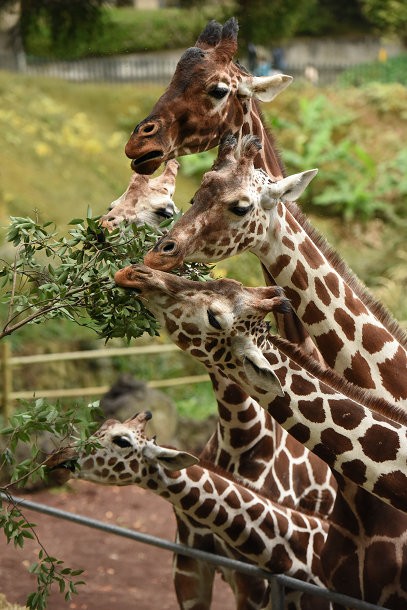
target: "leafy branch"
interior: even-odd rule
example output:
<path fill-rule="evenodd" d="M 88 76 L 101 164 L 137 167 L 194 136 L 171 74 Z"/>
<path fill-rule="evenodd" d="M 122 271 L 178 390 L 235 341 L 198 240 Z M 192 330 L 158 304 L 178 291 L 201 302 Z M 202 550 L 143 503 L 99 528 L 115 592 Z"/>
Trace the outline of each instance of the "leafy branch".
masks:
<path fill-rule="evenodd" d="M 158 326 L 155 319 L 136 295 L 126 293 L 115 285 L 112 278 L 116 270 L 129 264 L 141 262 L 147 250 L 153 246 L 166 223 L 157 231 L 147 225 L 138 226 L 134 224 L 118 227 L 111 232 L 100 226 L 98 219 L 89 216 L 85 219 L 74 219 L 69 223 L 73 227 L 66 238 L 49 229 L 52 223 L 41 224 L 30 218 L 12 217 L 7 239 L 16 247 L 15 257 L 12 262 L 3 261 L 3 265 L 0 269 L 0 287 L 7 289 L 2 301 L 9 308 L 0 332 L 0 340 L 27 324 L 38 323 L 51 318 L 64 318 L 93 329 L 103 338 L 123 337 L 128 340 L 138 337 L 147 332 L 152 336 L 158 334 Z M 189 264 L 183 270 L 183 274 L 194 279 L 205 279 L 209 271 L 205 265 Z"/>

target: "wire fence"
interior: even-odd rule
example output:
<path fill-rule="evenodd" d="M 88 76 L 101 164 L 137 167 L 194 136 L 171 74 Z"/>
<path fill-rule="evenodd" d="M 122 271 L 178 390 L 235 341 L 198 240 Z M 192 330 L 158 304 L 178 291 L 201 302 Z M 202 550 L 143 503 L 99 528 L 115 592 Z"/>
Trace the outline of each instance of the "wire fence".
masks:
<path fill-rule="evenodd" d="M 167 56 L 150 54 L 129 56 L 120 56 L 101 58 L 90 58 L 72 61 L 54 61 L 21 55 L 0 54 L 0 69 L 23 72 L 27 74 L 59 78 L 75 82 L 113 82 L 117 83 L 144 82 L 167 84 L 173 75 L 179 56 L 172 53 Z M 355 79 L 359 70 L 362 75 L 365 69 L 363 64 L 356 66 L 352 64 L 325 64 L 319 63 L 314 65 L 302 64 L 289 64 L 284 67 L 284 72 L 298 79 L 302 78 L 311 82 L 316 85 L 330 85 L 335 83 L 343 72 L 351 67 L 355 72 Z M 379 69 L 384 70 L 386 65 L 380 64 Z"/>

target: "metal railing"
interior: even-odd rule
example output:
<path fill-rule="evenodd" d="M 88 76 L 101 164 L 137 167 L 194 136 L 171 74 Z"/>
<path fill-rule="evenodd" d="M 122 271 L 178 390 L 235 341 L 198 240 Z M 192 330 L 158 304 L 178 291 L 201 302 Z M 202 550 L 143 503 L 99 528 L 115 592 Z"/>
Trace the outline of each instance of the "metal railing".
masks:
<path fill-rule="evenodd" d="M 19 507 L 25 508 L 57 518 L 73 522 L 81 525 L 157 547 L 175 553 L 180 554 L 239 572 L 250 576 L 263 578 L 271 584 L 271 600 L 273 610 L 285 610 L 285 588 L 314 595 L 356 610 L 382 610 L 383 607 L 339 593 L 281 574 L 276 575 L 250 564 L 223 556 L 217 555 L 136 531 L 110 524 L 85 516 L 72 513 L 46 505 L 0 493 L 0 499 L 15 503 Z"/>

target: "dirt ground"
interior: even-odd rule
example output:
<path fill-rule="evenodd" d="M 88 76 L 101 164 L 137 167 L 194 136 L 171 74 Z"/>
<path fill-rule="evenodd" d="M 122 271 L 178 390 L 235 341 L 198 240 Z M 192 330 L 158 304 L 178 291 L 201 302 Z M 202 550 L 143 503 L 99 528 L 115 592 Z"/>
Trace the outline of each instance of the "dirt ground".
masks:
<path fill-rule="evenodd" d="M 36 532 L 49 554 L 63 560 L 69 567 L 86 569 L 83 578 L 87 585 L 79 587 L 79 595 L 75 595 L 70 602 L 65 602 L 64 597 L 55 591 L 49 599 L 48 608 L 52 610 L 177 610 L 178 606 L 172 582 L 171 568 L 172 556 L 170 552 L 124 538 L 24 509 L 24 513 L 29 520 L 37 524 Z M 151 493 L 134 486 L 124 487 L 104 487 L 82 481 L 72 481 L 70 489 L 46 490 L 26 495 L 27 499 L 129 528 L 173 541 L 175 533 L 175 521 L 170 504 Z M 23 550 L 16 550 L 11 545 L 7 546 L 3 537 L 0 541 L 0 592 L 5 594 L 8 601 L 24 605 L 27 595 L 35 589 L 35 578 L 28 573 L 27 568 L 38 556 L 38 543 L 28 540 Z M 232 610 L 234 606 L 232 595 L 226 584 L 217 576 L 214 594 L 213 610 Z"/>

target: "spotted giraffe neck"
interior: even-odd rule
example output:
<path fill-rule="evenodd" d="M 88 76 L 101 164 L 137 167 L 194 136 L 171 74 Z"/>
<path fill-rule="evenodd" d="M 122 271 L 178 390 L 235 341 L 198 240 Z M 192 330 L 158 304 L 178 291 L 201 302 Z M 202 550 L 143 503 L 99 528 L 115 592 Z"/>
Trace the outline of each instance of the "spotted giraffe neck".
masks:
<path fill-rule="evenodd" d="M 405 576 L 407 565 L 407 514 L 385 504 L 347 479 L 337 476 L 338 484 L 338 492 L 332 517 L 332 522 L 327 539 L 321 554 L 321 562 L 328 587 L 350 595 L 393 610 L 398 610 L 407 606 L 407 582 Z"/>
<path fill-rule="evenodd" d="M 276 501 L 292 508 L 305 509 L 324 517 L 328 516 L 332 508 L 336 490 L 329 471 L 324 463 L 306 450 L 303 446 L 288 435 L 275 420 L 268 415 L 252 398 L 237 385 L 231 382 L 223 372 L 216 367 L 207 367 L 209 372 L 218 406 L 218 415 L 217 430 L 207 444 L 201 457 L 208 456 L 211 462 L 230 472 L 245 484 L 249 484 L 261 494 Z"/>
<path fill-rule="evenodd" d="M 217 472 L 209 468 L 209 464 L 203 465 L 197 464 L 181 469 L 170 470 L 152 458 L 141 464 L 134 451 L 123 448 L 120 455 L 111 450 L 106 455 L 103 436 L 96 433 L 100 446 L 90 454 L 77 458 L 79 469 L 72 473 L 72 477 L 110 485 L 126 485 L 135 484 L 160 496 L 173 505 L 176 512 L 186 515 L 215 535 L 226 544 L 231 556 L 246 560 L 274 573 L 285 573 L 316 584 L 323 584 L 319 563 L 319 558 L 329 527 L 328 521 L 282 506 L 258 494 L 253 490 L 240 484 L 221 470 Z M 126 427 L 125 423 L 118 426 L 121 436 Z M 170 448 L 172 455 L 177 451 Z M 163 462 L 171 459 L 162 457 Z M 144 455 L 151 455 L 144 449 Z M 67 458 L 65 453 L 61 461 Z"/>
<path fill-rule="evenodd" d="M 407 477 L 405 473 L 407 450 L 407 439 L 406 434 L 407 414 L 386 401 L 369 398 L 365 407 L 361 399 L 363 393 L 349 384 L 343 383 L 335 373 L 323 370 L 309 358 L 310 371 L 303 367 L 306 356 L 296 362 L 293 351 L 288 357 L 280 348 L 282 343 L 266 336 L 263 342 L 262 353 L 270 365 L 270 372 L 277 380 L 284 396 L 276 395 L 276 387 L 272 385 L 266 389 L 264 382 L 241 360 L 235 361 L 236 369 L 227 372 L 231 379 L 237 382 L 292 435 L 329 465 L 333 471 L 346 477 L 354 483 L 385 502 L 403 511 L 407 511 Z M 243 348 L 238 346 L 240 353 Z"/>
<path fill-rule="evenodd" d="M 353 288 L 353 282 L 346 281 L 331 263 L 330 257 L 317 247 L 287 207 L 279 202 L 271 213 L 268 229 L 263 237 L 252 249 L 266 267 L 276 282 L 283 287 L 294 308 L 310 333 L 329 366 L 344 376 L 347 380 L 379 397 L 407 405 L 407 377 L 399 373 L 407 368 L 407 351 L 359 297 Z"/>
<path fill-rule="evenodd" d="M 246 288 L 232 280 L 222 279 L 202 284 L 143 266 L 134 265 L 117 272 L 114 279 L 120 286 L 136 288 L 148 301 L 148 306 L 159 318 L 175 343 L 208 366 L 216 366 L 255 400 L 290 434 L 324 461 L 332 469 L 398 509 L 407 510 L 407 477 L 405 473 L 407 450 L 406 426 L 407 412 L 383 399 L 371 398 L 367 407 L 360 399 L 369 395 L 345 382 L 332 371 L 325 372 L 310 358 L 308 368 L 304 361 L 296 362 L 292 354 L 288 355 L 281 351 L 262 320 L 268 311 L 279 309 L 284 305 L 274 288 Z M 219 311 L 220 321 L 213 312 L 214 307 Z M 382 435 L 386 445 L 382 446 Z"/>
<path fill-rule="evenodd" d="M 233 475 L 240 484 L 247 485 L 261 495 L 287 507 L 310 511 L 311 514 L 327 517 L 332 510 L 336 492 L 336 486 L 332 476 L 325 464 L 290 436 L 250 397 L 226 377 L 216 366 L 208 369 L 218 407 L 218 418 L 216 430 L 203 449 L 199 458 Z M 215 575 L 213 569 L 199 562 L 176 555 L 173 565 L 174 585 L 181 608 L 209 608 L 211 587 Z M 216 552 L 218 544 L 216 537 L 211 537 L 206 530 L 197 527 L 196 520 L 182 512 L 176 511 L 178 541 L 194 548 L 208 549 L 209 544 Z M 263 589 L 263 583 L 253 583 L 253 577 L 248 584 L 236 573 L 226 572 L 223 576 L 234 592 L 238 608 L 240 599 L 244 599 L 248 608 L 259 608 L 258 600 L 261 596 L 257 588 Z M 300 598 L 299 608 L 306 601 Z M 227 550 L 221 549 L 222 554 L 227 554 Z"/>

